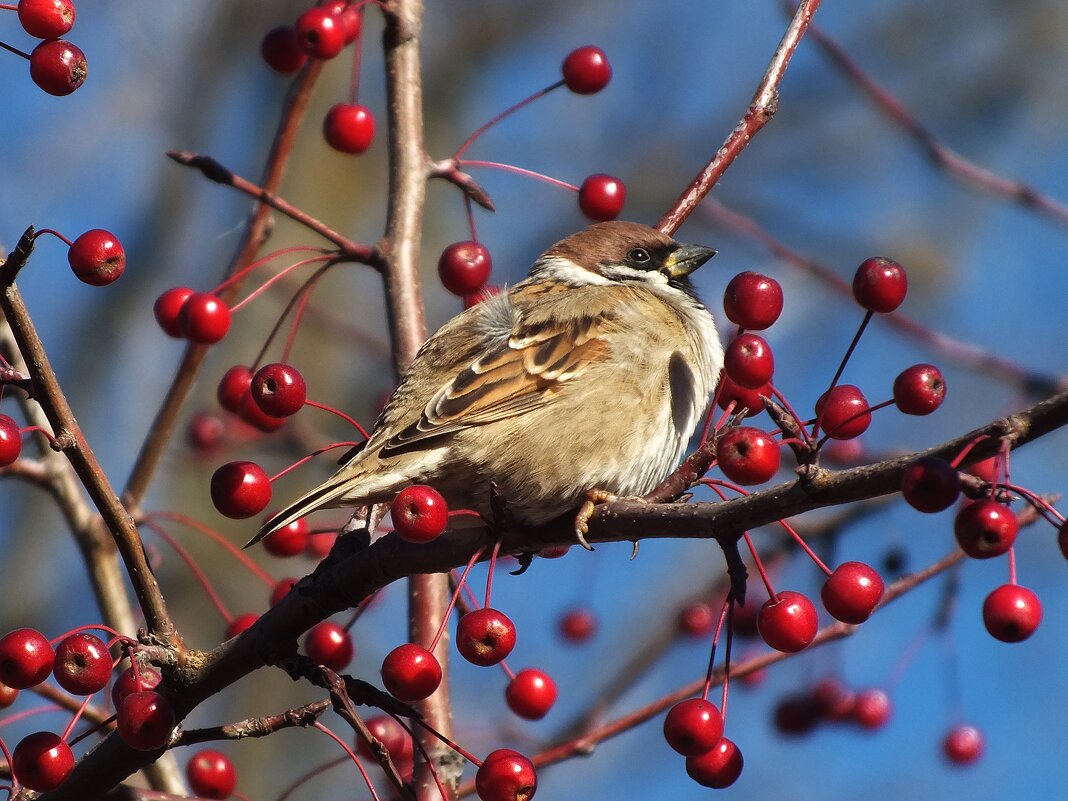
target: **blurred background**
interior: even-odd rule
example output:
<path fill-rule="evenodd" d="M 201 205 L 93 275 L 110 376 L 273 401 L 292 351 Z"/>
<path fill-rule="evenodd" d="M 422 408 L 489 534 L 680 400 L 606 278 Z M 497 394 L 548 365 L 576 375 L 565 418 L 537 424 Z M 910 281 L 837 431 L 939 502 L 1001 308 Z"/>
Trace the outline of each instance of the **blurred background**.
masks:
<path fill-rule="evenodd" d="M 258 180 L 289 81 L 261 62 L 258 44 L 268 28 L 293 21 L 305 5 L 281 0 L 81 3 L 72 35 L 90 61 L 87 83 L 71 97 L 52 98 L 33 87 L 22 59 L 0 51 L 0 248 L 10 248 L 29 224 L 75 235 L 94 226 L 113 230 L 127 245 L 128 272 L 107 290 L 74 281 L 61 243 L 44 238 L 20 283 L 77 416 L 114 483 L 121 488 L 183 348 L 153 322 L 152 301 L 172 285 L 211 290 L 234 253 L 251 203 L 164 158 L 170 148 L 208 153 L 241 175 Z M 926 640 L 943 591 L 938 579 L 879 612 L 851 639 L 789 659 L 753 688 L 734 687 L 726 730 L 746 756 L 743 776 L 721 797 L 786 799 L 1055 797 L 1068 780 L 1068 765 L 1047 746 L 1060 735 L 1068 693 L 1060 668 L 1068 651 L 1068 571 L 1049 525 L 1024 530 L 1018 548 L 1019 581 L 1040 594 L 1046 618 L 1032 639 L 1012 647 L 993 640 L 981 625 L 981 599 L 1008 576 L 1004 558 L 964 564 L 949 630 Z M 545 172 L 575 184 L 595 171 L 618 175 L 629 187 L 624 217 L 654 223 L 739 120 L 786 24 L 774 0 L 687 2 L 468 0 L 427 4 L 424 57 L 427 144 L 433 158 L 447 157 L 479 124 L 558 78 L 561 60 L 576 46 L 596 43 L 608 53 L 615 75 L 607 90 L 588 98 L 557 91 L 489 131 L 466 155 Z M 714 190 L 714 199 L 751 218 L 786 245 L 849 280 L 862 259 L 884 254 L 906 265 L 911 290 L 901 311 L 930 327 L 1053 378 L 1065 374 L 1066 225 L 971 190 L 940 171 L 806 39 L 782 84 L 780 111 Z M 1063 96 L 1068 64 L 1068 6 L 1055 1 L 904 3 L 825 3 L 815 19 L 938 138 L 970 159 L 1064 201 L 1068 198 L 1068 129 Z M 676 609 L 723 572 L 722 556 L 713 542 L 650 541 L 633 562 L 626 543 L 535 564 L 525 576 L 497 578 L 493 599 L 520 629 L 512 667 L 538 666 L 557 678 L 561 698 L 545 721 L 526 724 L 507 711 L 504 674 L 453 661 L 457 740 L 477 755 L 504 744 L 534 753 L 580 713 L 634 651 L 675 625 Z M 776 353 L 776 384 L 804 416 L 828 383 L 863 314 L 851 303 L 702 208 L 681 228 L 679 239 L 716 246 L 720 255 L 696 276 L 699 292 L 723 324 L 721 294 L 730 276 L 750 268 L 774 276 L 786 290 L 785 315 L 765 334 Z M 382 235 L 386 192 L 384 104 L 378 13 L 366 13 L 360 97 L 380 118 L 378 140 L 363 157 L 339 155 L 324 144 L 318 125 L 327 108 L 349 96 L 350 50 L 327 65 L 280 194 L 357 242 L 373 243 Z M 321 284 L 292 356 L 316 400 L 336 405 L 368 425 L 393 382 L 379 279 L 368 267 L 336 267 Z M 52 636 L 98 619 L 78 554 L 48 497 L 9 480 L 0 487 L 0 631 L 31 624 Z M 927 419 L 880 411 L 862 442 L 870 455 L 922 449 L 1038 399 L 990 371 L 973 371 L 876 319 L 844 375 L 875 403 L 889 397 L 894 376 L 911 363 L 929 361 L 943 368 L 949 389 L 945 406 Z M 712 792 L 693 783 L 661 736 L 659 718 L 601 745 L 592 756 L 541 771 L 539 798 L 702 798 Z M 225 520 L 209 505 L 207 480 L 219 463 L 253 457 L 275 472 L 296 457 L 295 444 L 352 438 L 341 422 L 311 408 L 300 415 L 299 436 L 256 437 L 231 426 L 227 447 L 205 456 L 177 438 L 145 508 L 182 510 L 243 543 L 256 525 Z M 573 194 L 510 174 L 472 170 L 496 202 L 497 214 L 476 211 L 478 234 L 494 255 L 494 284 L 516 283 L 543 248 L 584 224 Z M 953 549 L 952 512 L 923 517 L 898 500 L 842 531 L 833 558 L 870 561 L 892 578 L 888 555 L 917 570 Z M 894 705 L 891 722 L 876 732 L 827 725 L 803 737 L 781 735 L 771 721 L 778 701 L 830 674 L 855 687 L 887 687 Z M 301 772 L 337 755 L 336 746 L 314 731 L 288 731 L 264 740 L 222 745 L 238 764 L 240 790 L 251 799 L 272 799 Z M 424 293 L 432 329 L 462 308 L 438 283 L 435 266 L 442 247 L 469 234 L 461 197 L 449 184 L 430 185 L 423 245 Z M 225 369 L 252 361 L 288 295 L 278 290 L 237 315 L 231 336 L 212 350 L 188 413 L 217 412 L 214 389 Z M 209 649 L 223 639 L 224 623 L 172 550 L 146 532 L 171 609 L 190 645 Z M 276 713 L 317 696 L 278 673 L 261 671 L 194 712 L 190 727 Z M 609 716 L 625 712 L 704 675 L 708 641 L 682 638 L 613 701 Z M 355 627 L 356 656 L 349 672 L 375 681 L 382 656 L 405 639 L 403 587 L 393 586 Z M 197 533 L 176 527 L 234 613 L 262 611 L 268 589 Z M 1012 479 L 1043 494 L 1068 487 L 1065 432 L 1057 432 L 1013 455 Z M 970 768 L 951 768 L 941 753 L 942 736 L 962 719 L 983 729 L 988 753 Z M 291 796 L 348 801 L 367 797 L 354 770 L 342 765 Z M 563 641 L 557 620 L 574 606 L 590 610 L 600 625 L 582 645 Z M 794 558 L 777 568 L 777 585 L 814 594 L 820 578 L 809 562 Z M 277 498 L 289 497 L 323 478 L 335 464 L 326 456 L 279 483 Z M 254 555 L 275 577 L 304 575 L 312 559 L 277 560 L 260 551 Z M 268 247 L 321 243 L 282 218 Z M 0 730 L 6 741 L 68 719 L 53 714 Z M 0 40 L 32 48 L 12 13 L 0 11 Z M 739 641 L 736 655 L 764 647 Z"/>

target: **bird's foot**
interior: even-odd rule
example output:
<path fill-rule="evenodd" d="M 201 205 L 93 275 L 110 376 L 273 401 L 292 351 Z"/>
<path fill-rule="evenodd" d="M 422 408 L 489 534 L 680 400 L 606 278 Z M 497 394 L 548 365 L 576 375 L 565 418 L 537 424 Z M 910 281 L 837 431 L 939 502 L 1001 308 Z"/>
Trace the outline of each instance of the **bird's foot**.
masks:
<path fill-rule="evenodd" d="M 594 489 L 585 492 L 585 499 L 576 515 L 575 522 L 575 533 L 578 543 L 587 550 L 591 551 L 595 550 L 588 542 L 585 536 L 588 532 L 588 523 L 594 512 L 597 504 L 605 503 L 620 500 L 630 500 L 639 501 L 643 499 L 636 497 L 622 497 L 603 490 Z"/>

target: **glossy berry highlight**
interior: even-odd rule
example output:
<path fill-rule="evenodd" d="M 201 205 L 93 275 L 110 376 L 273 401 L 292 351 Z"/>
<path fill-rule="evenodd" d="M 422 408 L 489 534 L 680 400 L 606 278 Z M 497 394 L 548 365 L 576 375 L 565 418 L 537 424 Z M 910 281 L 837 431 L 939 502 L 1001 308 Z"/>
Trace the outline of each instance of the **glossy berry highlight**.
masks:
<path fill-rule="evenodd" d="M 325 666 L 335 671 L 341 671 L 350 663 L 354 655 L 354 647 L 351 635 L 340 625 L 331 621 L 322 621 L 309 630 L 305 638 L 304 646 L 307 654 L 316 664 Z"/>
<path fill-rule="evenodd" d="M 195 293 L 190 287 L 174 287 L 163 292 L 154 303 L 153 310 L 154 316 L 161 329 L 170 337 L 179 338 L 183 337 L 181 318 L 181 311 L 187 300 Z"/>
<path fill-rule="evenodd" d="M 769 481 L 778 471 L 781 460 L 779 443 L 766 433 L 756 428 L 742 426 L 731 428 L 718 439 L 716 452 L 719 466 L 726 477 L 737 484 L 746 485 L 760 484 Z"/>
<path fill-rule="evenodd" d="M 66 96 L 78 89 L 84 83 L 87 73 L 87 63 L 84 53 L 75 45 L 63 39 L 50 39 L 41 43 L 31 52 L 29 61 L 31 80 L 46 93 L 56 96 Z"/>
<path fill-rule="evenodd" d="M 232 761 L 225 755 L 213 749 L 205 749 L 194 754 L 186 765 L 186 775 L 191 789 L 199 797 L 221 801 L 232 795 L 236 787 L 237 781 L 236 771 Z"/>
<path fill-rule="evenodd" d="M 991 558 L 1006 553 L 1014 544 L 1018 531 L 1017 517 L 1008 506 L 989 499 L 981 499 L 963 506 L 959 511 L 954 522 L 954 532 L 958 543 L 963 551 L 972 558 L 981 559 Z"/>
<path fill-rule="evenodd" d="M 401 490 L 391 505 L 391 516 L 397 536 L 406 541 L 416 543 L 426 543 L 434 540 L 445 531 L 448 521 L 448 509 L 444 498 L 431 487 L 424 485 L 413 485 Z"/>
<path fill-rule="evenodd" d="M 187 298 L 181 309 L 179 316 L 179 327 L 183 336 L 193 342 L 204 344 L 211 344 L 221 341 L 229 331 L 231 320 L 231 312 L 224 302 L 213 294 L 195 292 Z"/>
<path fill-rule="evenodd" d="M 558 692 L 556 684 L 550 676 L 541 670 L 529 668 L 518 672 L 508 685 L 505 692 L 506 702 L 513 712 L 523 718 L 530 720 L 539 720 L 545 717 L 555 702 Z"/>
<path fill-rule="evenodd" d="M 398 700 L 409 702 L 422 700 L 430 696 L 439 686 L 442 678 L 442 672 L 439 662 L 430 651 L 413 643 L 406 643 L 392 650 L 384 659 L 380 672 L 384 686 Z"/>
<path fill-rule="evenodd" d="M 22 445 L 21 432 L 17 421 L 6 415 L 0 414 L 0 467 L 8 466 L 16 461 L 21 453 Z"/>
<path fill-rule="evenodd" d="M 454 295 L 465 297 L 479 292 L 489 280 L 492 268 L 492 260 L 488 249 L 482 244 L 476 241 L 467 240 L 452 243 L 443 250 L 438 262 L 438 274 L 443 286 Z"/>
<path fill-rule="evenodd" d="M 119 737 L 131 748 L 142 751 L 151 751 L 161 748 L 166 744 L 175 725 L 175 716 L 172 704 L 164 697 L 151 689 L 129 694 L 118 708 L 116 721 Z"/>
<path fill-rule="evenodd" d="M 126 265 L 126 258 L 123 246 L 115 235 L 105 229 L 90 229 L 74 240 L 68 251 L 68 262 L 75 276 L 82 282 L 95 286 L 105 286 L 112 283 L 123 275 Z"/>
<path fill-rule="evenodd" d="M 584 46 L 572 51 L 565 59 L 562 66 L 563 79 L 566 86 L 573 92 L 584 95 L 597 93 L 608 84 L 612 76 L 612 69 L 607 57 L 603 50 L 595 46 Z"/>
<path fill-rule="evenodd" d="M 728 284 L 724 293 L 723 306 L 728 319 L 744 329 L 761 330 L 768 328 L 777 320 L 783 310 L 783 294 L 781 286 L 775 279 L 752 271 L 738 273 Z"/>
<path fill-rule="evenodd" d="M 467 613 L 458 621 L 455 639 L 457 650 L 467 661 L 480 666 L 489 666 L 497 664 L 506 658 L 515 646 L 516 632 L 514 624 L 503 612 L 489 607 Z"/>
<path fill-rule="evenodd" d="M 341 20 L 329 9 L 323 6 L 316 6 L 305 11 L 297 20 L 294 27 L 298 45 L 307 56 L 323 60 L 331 59 L 338 55 L 345 46 L 345 29 Z"/>
<path fill-rule="evenodd" d="M 868 429 L 871 421 L 870 405 L 858 387 L 848 384 L 841 384 L 831 389 L 820 397 L 815 406 L 816 415 L 821 428 L 829 438 L 840 440 L 854 439 Z"/>
<path fill-rule="evenodd" d="M 271 500 L 272 492 L 270 481 L 265 471 L 257 464 L 247 461 L 234 461 L 226 464 L 217 469 L 211 478 L 210 487 L 210 495 L 215 508 L 224 516 L 234 519 L 243 519 L 256 515 L 263 511 Z"/>
<path fill-rule="evenodd" d="M 73 769 L 75 761 L 69 745 L 53 732 L 43 731 L 28 735 L 17 744 L 12 755 L 12 766 L 16 779 L 28 789 L 44 792 L 56 789 L 62 784 Z"/>
<path fill-rule="evenodd" d="M 299 371 L 291 365 L 283 363 L 271 363 L 260 368 L 253 377 L 249 389 L 252 400 L 266 415 L 277 418 L 288 417 L 303 408 L 307 398 L 307 390 L 305 381 Z"/>
<path fill-rule="evenodd" d="M 24 689 L 35 686 L 45 680 L 52 671 L 55 655 L 52 647 L 47 639 L 37 629 L 21 628 L 10 632 L 0 639 L 0 682 L 14 689 Z"/>
<path fill-rule="evenodd" d="M 588 177 L 581 186 L 579 192 L 579 206 L 583 213 L 589 218 L 595 221 L 607 221 L 614 220 L 621 213 L 626 197 L 626 188 L 622 181 L 612 176 L 601 174 L 595 174 Z"/>
<path fill-rule="evenodd" d="M 821 590 L 821 599 L 828 612 L 836 619 L 851 624 L 859 624 L 868 619 L 881 599 L 884 591 L 884 582 L 876 570 L 865 563 L 850 560 L 838 566 L 824 584 Z"/>
<path fill-rule="evenodd" d="M 537 787 L 537 775 L 533 764 L 529 759 L 518 752 L 508 749 L 498 749 L 489 754 L 478 769 L 475 779 L 476 792 L 481 801 L 527 801 L 534 797 Z"/>
<path fill-rule="evenodd" d="M 723 737 L 713 748 L 703 754 L 686 758 L 685 768 L 688 776 L 700 785 L 715 789 L 722 789 L 730 786 L 739 778 L 744 766 L 743 754 L 732 741 Z"/>
<path fill-rule="evenodd" d="M 867 259 L 859 265 L 852 283 L 853 295 L 858 304 L 869 311 L 879 313 L 888 313 L 898 309 L 907 294 L 907 276 L 901 265 L 891 259 L 880 257 Z"/>
<path fill-rule="evenodd" d="M 766 601 L 759 611 L 757 619 L 757 627 L 761 637 L 770 647 L 783 652 L 791 653 L 803 650 L 813 641 L 818 629 L 818 617 L 815 607 L 807 597 L 800 593 L 792 591 L 784 591 Z"/>
<path fill-rule="evenodd" d="M 666 741 L 676 752 L 684 756 L 696 756 L 707 752 L 719 742 L 723 733 L 723 718 L 717 706 L 704 698 L 690 698 L 675 704 L 669 711 L 664 721 L 663 732 Z"/>
<path fill-rule="evenodd" d="M 960 496 L 960 477 L 958 471 L 942 458 L 926 456 L 917 460 L 906 468 L 902 483 L 902 494 L 907 503 L 919 512 L 934 513 L 945 510 L 954 504 Z"/>
<path fill-rule="evenodd" d="M 375 118 L 370 109 L 365 106 L 357 104 L 339 103 L 333 106 L 324 117 L 323 126 L 323 134 L 325 142 L 333 149 L 343 153 L 355 155 L 364 153 L 373 143 L 375 131 Z"/>
<path fill-rule="evenodd" d="M 41 39 L 58 39 L 70 31 L 75 23 L 76 9 L 72 0 L 18 0 L 17 13 L 20 24 L 29 35 Z"/>
<path fill-rule="evenodd" d="M 1007 643 L 1015 643 L 1028 639 L 1038 627 L 1042 618 L 1042 605 L 1035 593 L 1024 587 L 1014 584 L 1005 584 L 992 591 L 985 600 L 982 609 L 982 615 L 985 627 L 994 638 Z"/>
<path fill-rule="evenodd" d="M 53 669 L 53 675 L 62 688 L 75 695 L 92 695 L 105 687 L 110 679 L 112 671 L 112 660 L 106 645 L 99 637 L 87 632 L 79 632 L 63 639 L 56 648 Z"/>

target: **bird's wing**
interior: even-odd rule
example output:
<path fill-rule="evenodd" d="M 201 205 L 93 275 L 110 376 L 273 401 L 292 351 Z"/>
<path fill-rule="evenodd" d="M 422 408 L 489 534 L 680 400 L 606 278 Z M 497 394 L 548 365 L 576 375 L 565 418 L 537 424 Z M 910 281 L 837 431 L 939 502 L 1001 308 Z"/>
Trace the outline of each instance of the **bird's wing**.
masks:
<path fill-rule="evenodd" d="M 487 350 L 460 365 L 450 381 L 438 390 L 423 409 L 419 418 L 389 439 L 382 448 L 381 456 L 391 456 L 425 445 L 429 439 L 525 413 L 551 402 L 565 384 L 608 357 L 609 349 L 604 334 L 609 321 L 604 315 L 579 315 L 564 320 L 544 316 L 534 319 L 518 318 L 508 336 L 499 339 Z"/>

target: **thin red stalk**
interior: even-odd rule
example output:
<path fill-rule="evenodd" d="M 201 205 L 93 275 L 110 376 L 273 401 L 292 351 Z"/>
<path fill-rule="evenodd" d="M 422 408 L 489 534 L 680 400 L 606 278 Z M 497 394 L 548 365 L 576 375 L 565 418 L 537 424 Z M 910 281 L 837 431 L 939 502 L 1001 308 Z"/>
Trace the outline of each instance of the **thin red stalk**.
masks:
<path fill-rule="evenodd" d="M 15 4 L 0 4 L 0 9 L 5 10 L 17 11 L 18 6 Z"/>
<path fill-rule="evenodd" d="M 324 255 L 332 253 L 323 248 L 308 246 L 291 246 L 280 250 L 272 252 L 256 260 L 227 278 L 211 290 L 212 294 L 219 294 L 227 287 L 242 279 L 252 271 L 282 256 L 295 252 L 312 252 Z"/>
<path fill-rule="evenodd" d="M 392 716 L 411 738 L 414 744 L 430 771 L 441 799 L 448 801 L 450 796 L 443 785 L 434 762 L 431 758 L 422 742 L 416 736 L 411 727 L 404 723 L 396 714 Z M 424 729 L 430 732 L 460 754 L 470 756 L 457 745 L 420 720 Z M 475 764 L 479 764 L 476 760 Z"/>
<path fill-rule="evenodd" d="M 724 723 L 726 723 L 728 707 L 729 689 L 731 674 L 731 666 L 734 631 L 733 623 L 734 605 L 733 595 L 728 594 L 727 604 L 726 639 L 724 658 L 724 669 L 722 681 L 721 706 L 720 712 Z"/>
<path fill-rule="evenodd" d="M 295 296 L 297 300 L 292 322 L 281 355 L 281 362 L 288 362 L 302 320 L 309 304 L 312 292 L 330 265 L 325 265 L 307 280 Z M 284 317 L 293 305 L 292 299 L 281 317 Z"/>
<path fill-rule="evenodd" d="M 68 637 L 84 631 L 102 631 L 108 634 L 116 642 L 132 642 L 129 638 L 112 628 L 102 624 L 87 624 L 71 630 L 50 640 L 50 645 L 55 646 L 55 644 Z"/>
<path fill-rule="evenodd" d="M 715 632 L 714 632 L 710 648 L 710 653 L 706 672 L 705 681 L 700 697 L 707 700 L 708 695 L 711 689 L 714 670 L 715 658 L 718 642 L 731 602 L 729 593 L 723 604 Z"/>
<path fill-rule="evenodd" d="M 1011 546 L 1008 552 L 1008 562 L 1009 584 L 1016 585 L 1017 583 L 1017 569 L 1015 547 Z"/>
<path fill-rule="evenodd" d="M 784 395 L 772 384 L 769 385 L 772 394 L 772 398 L 778 402 L 787 412 L 795 422 L 800 430 L 804 432 L 805 424 L 801 420 L 799 416 Z"/>
<path fill-rule="evenodd" d="M 532 178 L 539 181 L 575 192 L 579 192 L 579 187 L 535 171 L 503 163 L 480 160 L 458 160 L 458 164 L 468 167 L 481 167 L 500 170 Z"/>
<path fill-rule="evenodd" d="M 342 442 L 337 442 L 319 449 L 303 457 L 276 474 L 269 479 L 272 483 L 315 457 L 331 450 L 343 447 L 353 447 L 362 443 L 351 441 L 344 441 Z"/>
<path fill-rule="evenodd" d="M 331 768 L 340 766 L 348 761 L 348 757 L 343 755 L 317 766 L 312 768 L 300 775 L 284 788 L 282 792 L 276 797 L 275 801 L 285 801 L 304 784 L 313 778 L 324 773 Z"/>
<path fill-rule="evenodd" d="M 306 279 L 288 301 L 272 327 L 252 364 L 250 369 L 255 371 L 263 360 L 289 314 L 294 307 L 306 299 L 311 289 L 318 281 L 326 271 L 330 269 L 336 262 L 329 261 L 317 269 L 314 274 Z M 297 321 L 294 320 L 284 351 L 282 361 L 286 360 L 291 341 L 295 334 Z"/>
<path fill-rule="evenodd" d="M 473 764 L 480 768 L 483 762 L 458 744 L 442 734 L 421 719 L 416 718 L 411 720 L 425 731 L 429 733 Z M 410 734 L 412 730 L 401 721 L 397 720 Z M 448 798 L 448 796 L 443 795 L 443 798 Z"/>
<path fill-rule="evenodd" d="M 233 544 L 217 531 L 191 517 L 180 513 L 165 511 L 155 511 L 144 514 L 144 520 L 161 519 L 173 521 L 193 529 L 207 536 L 222 547 L 239 561 L 254 575 L 269 587 L 273 588 L 276 581 L 243 551 Z"/>
<path fill-rule="evenodd" d="M 507 664 L 506 660 L 502 660 L 499 664 L 506 675 L 510 681 L 515 680 L 515 674 Z"/>
<path fill-rule="evenodd" d="M 755 565 L 762 580 L 769 594 L 769 599 L 776 599 L 777 597 L 769 577 L 765 569 L 748 532 L 744 532 L 742 535 L 753 557 Z"/>
<path fill-rule="evenodd" d="M 1054 507 L 1040 495 L 1024 487 L 1008 483 L 999 483 L 998 486 L 1020 495 L 1041 514 L 1049 522 L 1056 527 L 1063 525 L 1066 521 L 1065 517 Z M 1050 515 L 1054 517 L 1050 521 Z"/>
<path fill-rule="evenodd" d="M 160 526 L 146 519 L 143 523 L 152 530 L 172 548 L 187 565 L 198 583 L 206 593 L 212 603 L 219 612 L 225 622 L 229 623 L 233 620 L 233 616 L 214 589 L 206 575 L 187 550 L 183 547 Z"/>
<path fill-rule="evenodd" d="M 908 644 L 895 662 L 893 669 L 886 683 L 887 692 L 891 692 L 898 686 L 908 669 L 913 663 L 917 655 L 933 633 L 931 626 L 927 625 L 922 628 Z"/>
<path fill-rule="evenodd" d="M 361 18 L 357 37 L 353 45 L 351 81 L 350 95 L 352 104 L 358 104 L 359 96 L 359 89 L 363 44 L 364 22 L 362 9 L 359 12 Z"/>
<path fill-rule="evenodd" d="M 784 520 L 780 520 L 779 523 L 809 557 L 826 575 L 830 576 L 833 571 L 825 564 L 791 525 Z"/>
<path fill-rule="evenodd" d="M 282 279 L 291 272 L 304 266 L 318 262 L 330 261 L 336 258 L 336 254 L 329 254 L 312 257 L 296 262 L 273 275 L 242 300 L 230 308 L 231 313 L 236 313 L 257 297 L 261 295 L 271 286 Z"/>
<path fill-rule="evenodd" d="M 44 235 L 51 235 L 57 238 L 69 247 L 73 244 L 71 240 L 61 233 L 53 229 L 46 228 L 36 230 L 34 237 L 34 241 Z"/>
<path fill-rule="evenodd" d="M 486 585 L 485 600 L 484 606 L 487 608 L 491 607 L 491 592 L 493 579 L 495 571 L 497 557 L 501 546 L 501 542 L 498 538 L 494 546 L 490 556 L 488 568 Z"/>
<path fill-rule="evenodd" d="M 55 448 L 61 451 L 62 447 L 58 443 L 52 433 L 43 427 L 38 425 L 33 425 L 18 429 L 21 434 L 36 432 L 39 433 L 47 439 L 50 444 Z"/>
<path fill-rule="evenodd" d="M 381 801 L 367 772 L 358 757 L 348 745 L 340 737 L 327 727 L 317 720 L 313 726 L 335 741 L 343 750 L 350 761 L 354 763 L 365 782 L 374 801 Z"/>
<path fill-rule="evenodd" d="M 0 40 L 0 48 L 8 51 L 12 53 L 20 56 L 27 60 L 30 60 L 30 55 L 27 53 L 7 44 Z"/>
<path fill-rule="evenodd" d="M 306 400 L 305 405 L 326 411 L 339 417 L 344 420 L 357 429 L 366 441 L 370 436 L 366 429 L 353 418 L 337 409 L 311 400 Z"/>
<path fill-rule="evenodd" d="M 843 357 L 827 389 L 823 394 L 824 397 L 836 386 L 849 360 L 856 348 L 862 335 L 873 316 L 874 312 L 868 310 L 865 315 Z M 811 436 L 814 438 L 818 437 L 820 425 L 819 420 L 817 415 L 812 431 Z"/>
<path fill-rule="evenodd" d="M 70 735 L 74 727 L 80 719 L 85 710 L 88 706 L 92 697 L 90 694 L 84 698 L 78 710 L 73 714 L 71 719 L 61 735 L 61 739 L 66 741 Z"/>
<path fill-rule="evenodd" d="M 467 577 L 476 562 L 481 555 L 484 549 L 480 547 L 471 557 L 457 583 L 457 586 L 451 597 L 450 601 L 444 612 L 441 623 L 430 645 L 427 650 L 434 651 L 444 631 L 462 588 L 465 586 Z"/>
<path fill-rule="evenodd" d="M 954 469 L 958 469 L 960 465 L 966 457 L 976 445 L 983 441 L 992 438 L 987 434 L 981 434 L 975 438 L 962 448 L 958 454 L 949 463 Z"/>
<path fill-rule="evenodd" d="M 454 160 L 459 161 L 466 150 L 486 131 L 515 112 L 552 91 L 564 85 L 565 81 L 561 79 L 555 83 L 529 96 L 501 112 L 476 130 L 466 139 L 453 155 Z"/>
<path fill-rule="evenodd" d="M 52 712 L 58 712 L 67 711 L 59 705 L 46 705 L 48 706 L 35 707 L 30 709 L 4 716 L 0 721 L 0 727 L 10 725 L 32 716 Z"/>
<path fill-rule="evenodd" d="M 468 224 L 470 235 L 472 241 L 478 241 L 477 232 L 473 209 L 473 204 L 469 195 L 465 193 L 464 198 L 465 211 L 468 222 Z"/>

